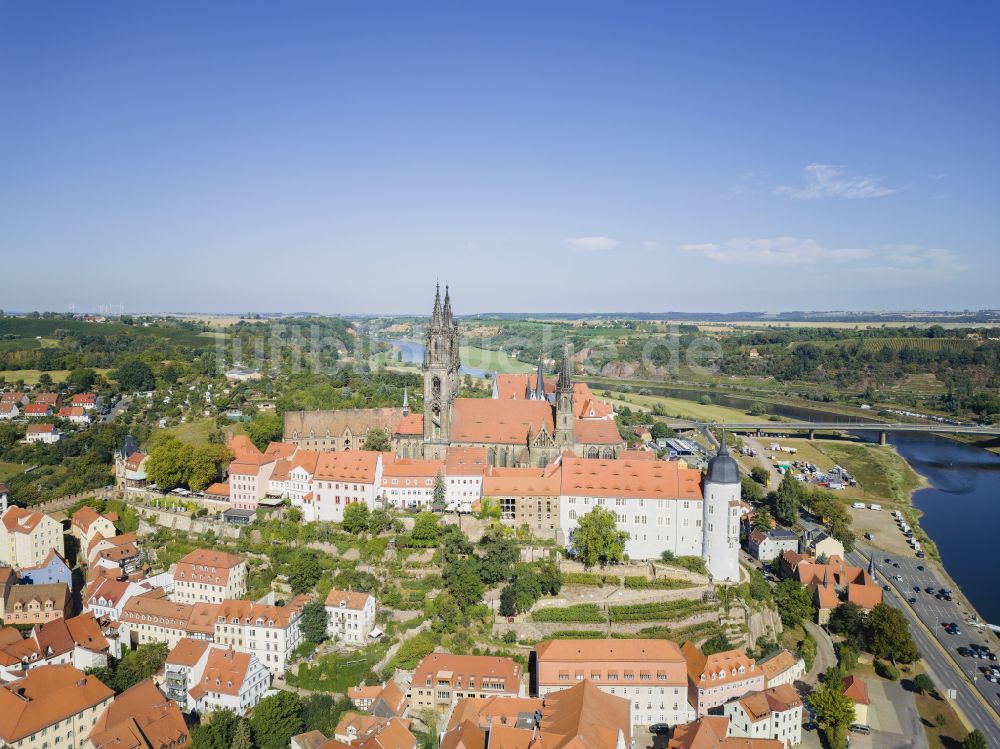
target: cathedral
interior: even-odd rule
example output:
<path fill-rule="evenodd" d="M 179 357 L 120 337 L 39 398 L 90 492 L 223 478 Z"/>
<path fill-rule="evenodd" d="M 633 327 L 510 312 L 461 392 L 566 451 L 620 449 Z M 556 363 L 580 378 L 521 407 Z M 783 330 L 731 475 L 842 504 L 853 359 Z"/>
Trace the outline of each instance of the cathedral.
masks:
<path fill-rule="evenodd" d="M 596 399 L 586 383 L 573 383 L 571 351 L 565 349 L 558 376 L 546 378 L 540 362 L 535 375 L 495 374 L 491 398 L 459 398 L 461 365 L 458 321 L 454 318 L 448 287 L 443 300 L 437 289 L 432 314 L 426 333 L 423 365 L 424 414 L 410 413 L 406 399 L 401 409 L 362 409 L 346 411 L 303 411 L 285 413 L 284 439 L 304 448 L 318 450 L 347 450 L 360 448 L 369 430 L 382 428 L 392 436 L 393 453 L 402 458 L 445 459 L 449 447 L 485 447 L 489 464 L 501 467 L 543 467 L 567 450 L 579 457 L 615 459 L 626 446 L 617 427 L 611 407 Z"/>

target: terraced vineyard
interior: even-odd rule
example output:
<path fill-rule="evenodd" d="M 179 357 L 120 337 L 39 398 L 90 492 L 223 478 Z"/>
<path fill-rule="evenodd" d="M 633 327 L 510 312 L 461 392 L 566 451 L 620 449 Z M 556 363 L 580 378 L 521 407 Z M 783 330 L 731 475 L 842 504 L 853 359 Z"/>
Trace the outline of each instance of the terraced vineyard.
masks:
<path fill-rule="evenodd" d="M 608 607 L 611 623 L 639 622 L 648 621 L 674 621 L 686 618 L 690 616 L 715 610 L 715 605 L 704 603 L 700 600 L 683 599 L 679 600 Z"/>

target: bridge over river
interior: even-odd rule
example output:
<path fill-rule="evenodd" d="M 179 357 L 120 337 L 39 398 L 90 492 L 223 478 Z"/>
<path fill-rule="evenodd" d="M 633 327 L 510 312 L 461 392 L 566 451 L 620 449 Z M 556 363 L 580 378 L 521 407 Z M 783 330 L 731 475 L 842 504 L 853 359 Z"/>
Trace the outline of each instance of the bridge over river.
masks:
<path fill-rule="evenodd" d="M 793 432 L 806 432 L 811 440 L 817 432 L 869 431 L 879 433 L 880 443 L 885 445 L 888 432 L 919 432 L 945 434 L 961 434 L 995 436 L 1000 436 L 1000 426 L 988 426 L 938 423 L 930 424 L 896 423 L 869 421 L 858 422 L 844 421 L 815 421 L 706 423 L 676 420 L 665 422 L 672 428 L 676 430 L 704 429 L 708 427 L 714 427 L 737 433 L 750 433 L 759 435 L 778 434 L 785 434 Z"/>

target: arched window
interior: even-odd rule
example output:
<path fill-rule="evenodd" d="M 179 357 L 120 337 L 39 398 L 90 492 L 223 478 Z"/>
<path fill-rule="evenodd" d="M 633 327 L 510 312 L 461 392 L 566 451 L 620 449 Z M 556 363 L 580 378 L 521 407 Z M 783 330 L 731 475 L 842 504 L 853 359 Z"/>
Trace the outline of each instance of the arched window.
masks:
<path fill-rule="evenodd" d="M 614 452 L 613 448 L 607 447 L 604 450 L 603 458 L 610 460 L 613 460 L 615 456 L 614 457 Z"/>
<path fill-rule="evenodd" d="M 596 447 L 590 447 L 587 452 L 587 457 L 591 459 L 599 459 L 599 449 Z"/>

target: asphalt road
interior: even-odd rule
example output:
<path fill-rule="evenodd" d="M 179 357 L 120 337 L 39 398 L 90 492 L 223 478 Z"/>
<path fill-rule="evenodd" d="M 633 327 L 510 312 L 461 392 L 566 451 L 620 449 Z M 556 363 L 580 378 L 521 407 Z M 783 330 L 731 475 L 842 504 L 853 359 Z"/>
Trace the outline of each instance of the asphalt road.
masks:
<path fill-rule="evenodd" d="M 1000 748 L 1000 685 L 989 683 L 979 671 L 979 667 L 992 662 L 960 656 L 955 649 L 960 645 L 983 644 L 997 652 L 995 637 L 965 623 L 965 615 L 957 601 L 947 602 L 925 592 L 927 586 L 937 590 L 946 585 L 939 580 L 926 560 L 890 554 L 862 546 L 859 551 L 847 553 L 847 562 L 867 568 L 869 554 L 875 553 L 876 575 L 880 584 L 890 584 L 891 590 L 884 593 L 885 602 L 902 610 L 910 622 L 912 635 L 940 691 L 954 689 L 956 693 L 955 703 L 969 721 L 985 735 L 990 747 Z M 942 622 L 956 622 L 961 630 L 961 635 L 948 635 L 942 627 Z M 914 604 L 907 603 L 911 597 L 916 599 Z M 903 581 L 891 579 L 898 574 Z M 921 592 L 913 591 L 919 585 Z"/>

